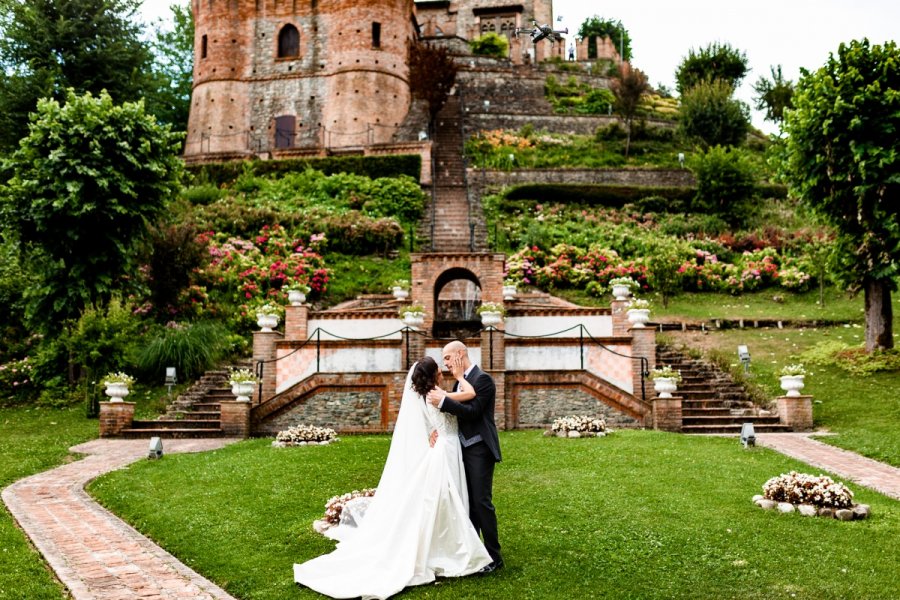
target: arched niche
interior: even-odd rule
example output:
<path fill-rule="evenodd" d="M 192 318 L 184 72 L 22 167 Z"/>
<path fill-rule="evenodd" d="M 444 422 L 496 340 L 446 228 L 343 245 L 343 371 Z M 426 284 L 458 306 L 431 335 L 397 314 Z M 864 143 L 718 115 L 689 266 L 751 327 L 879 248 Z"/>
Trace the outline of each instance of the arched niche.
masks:
<path fill-rule="evenodd" d="M 435 338 L 464 338 L 476 335 L 482 328 L 479 316 L 475 311 L 482 303 L 482 294 L 481 283 L 476 275 L 466 268 L 456 267 L 446 270 L 437 277 L 433 290 L 434 310 L 433 328 L 432 333 Z"/>

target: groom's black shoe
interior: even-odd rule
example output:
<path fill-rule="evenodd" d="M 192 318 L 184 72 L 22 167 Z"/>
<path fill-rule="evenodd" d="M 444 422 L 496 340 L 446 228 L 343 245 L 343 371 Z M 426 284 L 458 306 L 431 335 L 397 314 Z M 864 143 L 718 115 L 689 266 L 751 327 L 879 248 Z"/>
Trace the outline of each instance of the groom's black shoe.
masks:
<path fill-rule="evenodd" d="M 488 574 L 493 573 L 499 570 L 505 566 L 502 559 L 490 563 L 477 572 L 480 574 Z"/>

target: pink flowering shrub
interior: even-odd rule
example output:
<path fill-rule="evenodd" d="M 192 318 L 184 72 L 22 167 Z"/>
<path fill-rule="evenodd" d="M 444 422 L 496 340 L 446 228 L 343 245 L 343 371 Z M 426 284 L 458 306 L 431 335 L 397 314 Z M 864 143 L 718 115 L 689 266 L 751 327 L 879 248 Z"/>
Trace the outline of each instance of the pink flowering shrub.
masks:
<path fill-rule="evenodd" d="M 34 394 L 35 390 L 33 375 L 34 368 L 27 355 L 20 359 L 13 359 L 0 365 L 0 405 L 13 404 Z"/>

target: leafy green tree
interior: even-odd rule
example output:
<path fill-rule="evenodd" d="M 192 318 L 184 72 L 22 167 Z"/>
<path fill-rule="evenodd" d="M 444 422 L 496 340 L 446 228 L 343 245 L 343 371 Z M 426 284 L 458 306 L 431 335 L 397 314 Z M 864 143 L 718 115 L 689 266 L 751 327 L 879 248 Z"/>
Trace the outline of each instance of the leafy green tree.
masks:
<path fill-rule="evenodd" d="M 676 70 L 676 87 L 679 93 L 683 95 L 693 87 L 702 82 L 723 81 L 729 85 L 732 91 L 736 89 L 749 70 L 746 54 L 734 48 L 730 44 L 716 42 L 696 51 L 692 48 Z"/>
<path fill-rule="evenodd" d="M 625 158 L 629 155 L 633 121 L 637 113 L 642 96 L 650 90 L 646 75 L 638 69 L 629 67 L 626 62 L 623 67 L 619 76 L 612 79 L 610 83 L 610 89 L 615 97 L 614 108 L 625 122 L 627 135 L 625 149 Z"/>
<path fill-rule="evenodd" d="M 738 146 L 743 144 L 750 129 L 750 110 L 746 103 L 732 97 L 732 87 L 726 82 L 718 80 L 710 82 L 701 82 L 688 90 L 682 95 L 680 112 L 679 129 L 682 135 L 690 140 L 701 143 L 704 147 L 719 145 L 728 146 Z"/>
<path fill-rule="evenodd" d="M 141 28 L 133 19 L 141 0 L 5 0 L 0 5 L 0 131 L 0 149 L 12 149 L 28 131 L 28 115 L 36 109 L 38 98 L 50 97 L 64 102 L 67 88 L 74 88 L 78 93 L 107 91 L 116 102 L 134 101 L 140 98 L 147 88 L 151 59 L 150 50 L 140 38 Z"/>
<path fill-rule="evenodd" d="M 161 22 L 155 25 L 155 37 L 151 44 L 153 54 L 152 83 L 148 88 L 145 98 L 148 111 L 157 117 L 160 122 L 171 124 L 176 131 L 186 131 L 189 113 L 192 84 L 194 28 L 190 4 L 172 4 L 170 8 L 172 15 L 172 29 L 165 28 Z"/>
<path fill-rule="evenodd" d="M 891 295 L 900 266 L 900 89 L 900 53 L 894 41 L 874 46 L 865 39 L 840 45 L 836 56 L 832 53 L 824 66 L 813 72 L 803 71 L 793 97 L 794 108 L 787 112 L 784 127 L 787 137 L 782 171 L 794 194 L 837 230 L 837 278 L 848 287 L 865 291 L 866 351 L 893 348 Z"/>
<path fill-rule="evenodd" d="M 761 76 L 753 87 L 756 93 L 755 106 L 757 110 L 766 110 L 765 119 L 778 124 L 782 123 L 784 116 L 784 111 L 792 107 L 792 99 L 794 88 L 792 81 L 784 79 L 781 65 L 770 68 L 771 80 Z"/>
<path fill-rule="evenodd" d="M 77 96 L 71 89 L 65 105 L 51 99 L 40 100 L 28 134 L 8 162 L 12 176 L 0 192 L 4 233 L 18 240 L 26 267 L 37 276 L 38 282 L 25 291 L 29 319 L 47 333 L 58 330 L 65 320 L 78 316 L 85 306 L 103 304 L 135 272 L 136 245 L 146 237 L 147 223 L 155 221 L 178 188 L 183 166 L 178 154 L 181 136 L 158 124 L 153 116 L 146 113 L 143 102 L 115 105 L 109 94 Z"/>
<path fill-rule="evenodd" d="M 488 32 L 481 36 L 470 41 L 469 44 L 474 55 L 481 56 L 485 56 L 497 58 L 506 58 L 509 53 L 509 41 L 505 36 L 501 36 L 493 32 Z"/>
<path fill-rule="evenodd" d="M 578 32 L 578 37 L 582 39 L 589 39 L 589 59 L 597 58 L 593 38 L 609 38 L 616 50 L 620 52 L 622 61 L 630 61 L 632 57 L 631 39 L 629 33 L 624 27 L 620 20 L 604 19 L 595 15 L 583 21 Z"/>
<path fill-rule="evenodd" d="M 720 146 L 715 146 L 692 157 L 688 165 L 697 179 L 697 193 L 690 206 L 691 212 L 718 216 L 734 227 L 743 226 L 754 209 L 753 202 L 757 177 L 755 169 L 747 156 L 740 149 Z"/>

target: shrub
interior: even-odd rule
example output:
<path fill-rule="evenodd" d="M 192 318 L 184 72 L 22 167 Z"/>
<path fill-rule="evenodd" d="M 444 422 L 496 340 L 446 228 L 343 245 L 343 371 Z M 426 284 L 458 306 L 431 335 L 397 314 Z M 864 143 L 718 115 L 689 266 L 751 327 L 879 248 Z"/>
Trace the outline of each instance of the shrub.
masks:
<path fill-rule="evenodd" d="M 752 165 L 744 153 L 737 149 L 714 146 L 705 152 L 694 155 L 689 164 L 697 180 L 697 192 L 690 204 L 692 212 L 716 215 L 735 227 L 743 225 L 752 216 L 756 176 Z"/>
<path fill-rule="evenodd" d="M 792 471 L 787 474 L 782 474 L 769 480 L 763 485 L 764 497 L 771 500 L 796 504 L 809 504 L 820 507 L 845 508 L 852 506 L 853 492 L 841 483 L 835 482 L 830 478 L 824 475 L 814 476 Z"/>
<path fill-rule="evenodd" d="M 211 164 L 188 166 L 187 171 L 193 173 L 198 183 L 208 183 L 217 186 L 230 183 L 246 171 L 256 175 L 263 175 L 315 169 L 325 174 L 348 173 L 372 177 L 389 177 L 406 175 L 418 180 L 421 170 L 421 157 L 417 155 L 393 155 L 391 156 L 355 156 L 255 161 L 236 161 Z"/>
<path fill-rule="evenodd" d="M 227 192 L 221 189 L 216 185 L 208 183 L 204 183 L 193 186 L 184 188 L 180 194 L 181 198 L 194 205 L 203 205 L 211 203 L 225 196 Z"/>
<path fill-rule="evenodd" d="M 469 45 L 473 53 L 478 56 L 484 56 L 498 58 L 507 58 L 509 51 L 509 42 L 507 38 L 492 32 L 489 32 L 481 36 L 470 41 Z"/>
<path fill-rule="evenodd" d="M 198 377 L 207 370 L 213 367 L 222 358 L 226 345 L 226 330 L 221 324 L 210 322 L 202 322 L 194 324 L 180 325 L 171 321 L 141 349 L 137 362 L 141 371 L 151 379 L 161 381 L 167 367 L 175 367 L 178 374 L 184 378 L 191 379 Z"/>
<path fill-rule="evenodd" d="M 145 326 L 141 319 L 133 313 L 131 307 L 118 299 L 113 298 L 106 306 L 90 306 L 86 308 L 76 323 L 62 335 L 71 362 L 76 366 L 86 370 L 91 377 L 98 377 L 100 374 L 124 370 L 132 366 Z"/>
<path fill-rule="evenodd" d="M 732 98 L 733 89 L 727 82 L 721 81 L 699 83 L 682 94 L 681 115 L 679 130 L 686 138 L 700 142 L 707 147 L 716 145 L 737 146 L 744 143 L 750 128 L 750 116 L 749 107 L 743 102 Z"/>

